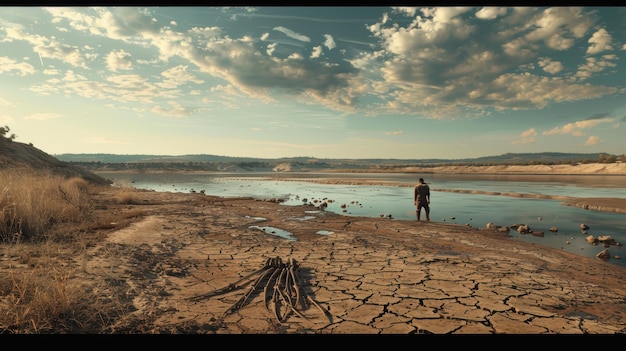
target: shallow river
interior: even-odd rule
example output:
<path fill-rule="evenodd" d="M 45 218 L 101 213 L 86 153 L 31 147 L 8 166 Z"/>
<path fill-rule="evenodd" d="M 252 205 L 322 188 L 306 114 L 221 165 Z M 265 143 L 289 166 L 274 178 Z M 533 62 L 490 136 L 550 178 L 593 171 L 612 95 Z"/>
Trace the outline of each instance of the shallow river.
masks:
<path fill-rule="evenodd" d="M 561 200 L 522 198 L 511 196 L 478 194 L 469 192 L 509 193 L 577 197 L 599 197 L 626 198 L 626 176 L 600 175 L 481 175 L 453 174 L 325 173 L 291 173 L 278 175 L 274 173 L 135 173 L 97 172 L 101 176 L 113 181 L 114 185 L 173 192 L 203 192 L 208 195 L 230 197 L 247 196 L 257 198 L 281 198 L 286 206 L 308 203 L 318 204 L 328 202 L 327 211 L 348 215 L 376 217 L 389 216 L 394 219 L 415 220 L 416 216 L 413 201 L 413 187 L 421 175 L 431 188 L 431 220 L 483 228 L 490 222 L 501 226 L 527 223 L 532 230 L 545 232 L 543 237 L 510 231 L 511 240 L 519 240 L 556 248 L 592 258 L 606 247 L 587 243 L 579 225 L 585 222 L 590 228 L 587 233 L 594 235 L 609 235 L 618 242 L 626 245 L 626 214 L 594 211 L 561 205 Z M 611 263 L 626 267 L 626 249 L 622 246 L 611 245 L 608 249 L 612 256 L 621 256 L 621 259 L 610 258 Z M 323 178 L 344 179 L 348 184 L 323 184 L 312 182 Z M 354 185 L 347 182 L 351 180 L 376 182 L 374 185 Z M 558 232 L 550 232 L 550 227 L 558 227 Z M 287 181 L 287 177 L 301 179 Z M 391 185 L 380 185 L 387 181 Z"/>

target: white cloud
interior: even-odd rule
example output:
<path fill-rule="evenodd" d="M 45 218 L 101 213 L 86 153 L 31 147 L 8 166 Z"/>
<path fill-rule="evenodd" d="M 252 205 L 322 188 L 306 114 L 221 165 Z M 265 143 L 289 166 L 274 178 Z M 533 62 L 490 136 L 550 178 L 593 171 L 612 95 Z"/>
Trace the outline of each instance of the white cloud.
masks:
<path fill-rule="evenodd" d="M 170 117 L 181 118 L 190 116 L 194 111 L 194 109 L 184 107 L 178 103 L 173 101 L 169 101 L 168 103 L 171 107 L 167 108 L 162 106 L 157 106 L 151 109 L 152 112 L 162 115 Z"/>
<path fill-rule="evenodd" d="M 272 43 L 267 45 L 266 54 L 267 52 L 268 56 L 272 56 L 275 50 L 276 50 L 277 45 L 276 43 Z"/>
<path fill-rule="evenodd" d="M 412 17 L 413 15 L 414 17 L 418 10 L 418 8 L 416 7 L 393 7 L 392 9 L 397 12 L 403 13 L 407 15 Z"/>
<path fill-rule="evenodd" d="M 587 54 L 592 55 L 605 51 L 614 50 L 611 44 L 612 40 L 611 36 L 604 28 L 600 28 L 600 29 L 596 31 L 588 41 L 590 45 L 587 50 Z"/>
<path fill-rule="evenodd" d="M 109 70 L 113 71 L 124 70 L 128 70 L 132 69 L 132 65 L 131 54 L 123 50 L 116 50 L 110 52 L 106 57 L 106 63 Z"/>
<path fill-rule="evenodd" d="M 579 66 L 578 70 L 575 75 L 577 77 L 582 80 L 585 80 L 591 77 L 595 74 L 616 66 L 616 63 L 609 61 L 616 59 L 615 56 L 604 56 L 600 58 L 590 57 L 586 57 L 586 63 Z"/>
<path fill-rule="evenodd" d="M 597 144 L 599 142 L 599 138 L 596 136 L 590 136 L 585 143 L 586 146 L 589 146 Z"/>
<path fill-rule="evenodd" d="M 280 26 L 273 28 L 276 31 L 278 31 L 286 35 L 291 38 L 304 42 L 310 42 L 310 38 L 304 35 L 299 34 L 287 28 Z"/>
<path fill-rule="evenodd" d="M 336 44 L 332 35 L 326 34 L 323 36 L 325 37 L 324 46 L 325 46 L 330 50 L 334 49 L 336 46 Z"/>
<path fill-rule="evenodd" d="M 77 70 L 77 74 L 68 74 L 62 79 L 52 79 L 30 86 L 29 90 L 42 94 L 64 94 L 123 103 L 140 102 L 155 108 L 158 113 L 183 116 L 196 110 L 168 104 L 168 99 L 180 99 L 182 86 L 190 82 L 202 84 L 209 75 L 212 86 L 193 88 L 207 92 L 219 82 L 229 87 L 205 98 L 211 101 L 247 95 L 265 102 L 273 102 L 278 94 L 289 94 L 290 98 L 309 104 L 317 103 L 338 111 L 368 115 L 384 113 L 403 113 L 441 119 L 483 116 L 494 110 L 543 108 L 552 103 L 597 98 L 617 91 L 612 87 L 578 83 L 571 78 L 575 67 L 566 67 L 566 59 L 556 61 L 560 50 L 585 46 L 587 40 L 597 46 L 607 42 L 600 30 L 590 37 L 589 31 L 595 24 L 593 13 L 582 8 L 505 8 L 491 7 L 393 8 L 391 12 L 382 14 L 379 22 L 368 26 L 376 40 L 356 56 L 349 56 L 350 50 L 340 52 L 346 56 L 345 61 L 335 62 L 308 59 L 322 57 L 324 46 L 332 51 L 336 46 L 333 35 L 325 34 L 323 44 L 313 47 L 303 44 L 311 41 L 308 36 L 281 26 L 272 28 L 296 41 L 283 38 L 282 41 L 305 50 L 286 53 L 285 46 L 267 42 L 271 33 L 253 34 L 237 37 L 217 26 L 183 28 L 183 23 L 174 27 L 169 20 L 160 24 L 150 13 L 151 9 L 123 8 L 49 8 L 56 26 L 80 31 L 85 35 L 96 35 L 123 42 L 106 59 L 112 71 L 137 68 L 136 74 L 114 75 L 98 81 L 88 72 Z M 57 58 L 81 68 L 92 61 L 97 62 L 94 52 L 103 48 L 94 43 L 87 46 L 76 46 L 68 40 L 66 55 L 61 54 L 62 45 L 53 37 L 31 35 L 15 30 L 2 40 L 26 40 L 45 58 Z M 579 67 L 576 77 L 582 80 L 615 66 L 616 58 L 602 57 L 589 60 Z M 162 73 L 144 74 L 145 66 L 157 67 L 173 62 L 178 66 Z M 159 51 L 152 59 L 142 54 L 151 50 Z M 342 37 L 341 43 L 350 41 Z"/>
<path fill-rule="evenodd" d="M 40 121 L 58 118 L 61 117 L 61 114 L 55 113 L 37 113 L 24 117 L 25 120 L 40 120 Z"/>
<path fill-rule="evenodd" d="M 310 56 L 312 58 L 319 58 L 323 53 L 322 48 L 321 46 L 318 46 L 314 47 Z"/>
<path fill-rule="evenodd" d="M 204 81 L 189 73 L 187 65 L 180 65 L 168 69 L 160 74 L 165 78 L 162 82 L 156 84 L 161 87 L 171 89 L 173 89 L 188 82 L 192 82 L 198 84 L 204 83 Z"/>
<path fill-rule="evenodd" d="M 538 61 L 538 65 L 543 68 L 544 71 L 551 74 L 556 74 L 562 71 L 564 67 L 562 63 L 558 61 L 555 61 L 549 58 L 540 58 Z"/>
<path fill-rule="evenodd" d="M 571 48 L 574 44 L 576 39 L 582 38 L 586 34 L 593 24 L 593 18 L 583 15 L 583 8 L 577 7 L 552 7 L 540 13 L 529 26 L 535 27 L 525 38 L 531 42 L 535 42 L 540 41 L 545 43 L 549 48 L 561 51 Z"/>
<path fill-rule="evenodd" d="M 484 19 L 489 20 L 494 19 L 500 16 L 506 15 L 507 11 L 508 11 L 507 8 L 503 7 L 484 7 L 477 12 L 476 13 L 476 17 L 480 19 Z"/>
<path fill-rule="evenodd" d="M 608 118 L 600 118 L 598 119 L 592 119 L 584 120 L 566 124 L 561 127 L 556 127 L 548 131 L 545 131 L 541 134 L 545 135 L 568 134 L 575 136 L 584 136 L 584 130 L 592 128 L 600 124 L 605 123 L 612 123 L 614 119 Z"/>
<path fill-rule="evenodd" d="M 515 140 L 511 143 L 516 144 L 527 144 L 532 143 L 534 142 L 537 135 L 535 128 L 529 128 L 531 129 L 525 131 L 521 133 L 521 139 L 517 140 Z"/>
<path fill-rule="evenodd" d="M 24 76 L 29 75 L 35 73 L 35 68 L 31 64 L 24 62 L 17 62 L 11 58 L 5 57 L 0 57 L 0 74 L 7 73 L 13 74 L 14 73 L 20 76 Z"/>
<path fill-rule="evenodd" d="M 12 40 L 18 40 L 27 42 L 33 46 L 33 51 L 38 54 L 42 58 L 47 58 L 60 60 L 69 64 L 75 67 L 79 67 L 85 69 L 89 69 L 78 47 L 66 44 L 59 41 L 53 37 L 47 38 L 43 36 L 25 33 L 16 28 L 6 28 L 5 30 L 8 38 Z"/>

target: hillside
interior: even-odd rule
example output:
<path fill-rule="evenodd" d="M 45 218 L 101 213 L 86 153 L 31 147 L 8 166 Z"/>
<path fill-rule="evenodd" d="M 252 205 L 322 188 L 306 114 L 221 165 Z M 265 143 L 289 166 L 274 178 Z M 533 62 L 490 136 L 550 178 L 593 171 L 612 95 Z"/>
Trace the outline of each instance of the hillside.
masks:
<path fill-rule="evenodd" d="M 34 171 L 47 171 L 67 177 L 80 177 L 94 184 L 109 184 L 109 181 L 101 177 L 82 167 L 58 159 L 42 151 L 31 145 L 13 141 L 7 138 L 0 138 L 0 170 L 7 168 L 22 168 L 31 169 Z"/>
<path fill-rule="evenodd" d="M 542 153 L 507 153 L 502 155 L 460 159 L 388 159 L 372 158 L 368 159 L 320 158 L 309 157 L 269 158 L 234 157 L 205 154 L 177 155 L 179 156 L 165 155 L 131 154 L 125 155 L 100 153 L 96 154 L 83 154 L 69 153 L 53 155 L 59 159 L 67 162 L 86 163 L 106 163 L 110 164 L 125 163 L 247 163 L 270 164 L 274 165 L 286 163 L 327 166 L 364 165 L 406 165 L 410 164 L 431 165 L 449 165 L 453 164 L 460 165 L 515 164 L 556 164 L 578 162 L 588 163 L 600 161 L 605 153 L 568 153 L 544 152 Z"/>
<path fill-rule="evenodd" d="M 529 166 L 544 165 L 569 165 L 598 163 L 611 164 L 622 157 L 600 153 L 588 154 L 543 152 L 545 153 L 531 153 L 507 154 L 469 159 L 417 159 L 413 160 L 395 159 L 324 159 L 309 157 L 278 158 L 274 159 L 235 157 L 200 154 L 174 156 L 158 155 L 126 155 L 104 154 L 63 154 L 55 155 L 58 159 L 75 164 L 95 172 L 102 171 L 199 171 L 222 172 L 401 172 L 418 168 L 422 171 L 437 171 L 445 167 L 453 167 L 458 173 L 463 173 L 463 168 L 472 167 L 475 173 L 478 167 L 508 166 L 517 165 Z"/>

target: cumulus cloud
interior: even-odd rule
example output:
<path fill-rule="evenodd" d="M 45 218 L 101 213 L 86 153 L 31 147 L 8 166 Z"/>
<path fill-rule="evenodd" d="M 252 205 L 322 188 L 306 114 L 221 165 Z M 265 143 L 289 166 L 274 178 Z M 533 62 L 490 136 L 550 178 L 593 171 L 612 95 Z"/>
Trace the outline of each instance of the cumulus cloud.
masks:
<path fill-rule="evenodd" d="M 548 58 L 540 58 L 538 62 L 538 65 L 543 68 L 544 71 L 551 74 L 556 74 L 562 71 L 564 67 L 562 63 L 557 61 L 553 61 L 552 59 Z"/>
<path fill-rule="evenodd" d="M 325 34 L 324 37 L 325 37 L 324 46 L 325 46 L 330 50 L 334 49 L 336 46 L 336 44 L 332 35 L 328 34 Z"/>
<path fill-rule="evenodd" d="M 106 57 L 106 63 L 109 70 L 113 71 L 124 70 L 128 70 L 132 69 L 131 54 L 123 50 L 116 50 L 110 52 Z"/>
<path fill-rule="evenodd" d="M 541 12 L 530 22 L 534 28 L 525 38 L 531 42 L 542 42 L 549 48 L 560 51 L 568 49 L 574 45 L 576 40 L 584 37 L 593 24 L 593 17 L 583 15 L 584 9 L 579 7 L 553 7 Z"/>
<path fill-rule="evenodd" d="M 614 55 L 605 55 L 600 58 L 590 57 L 586 57 L 586 62 L 578 67 L 578 71 L 576 73 L 576 77 L 582 80 L 585 80 L 609 68 L 615 67 L 616 63 L 611 61 L 616 60 L 616 58 Z"/>
<path fill-rule="evenodd" d="M 585 143 L 586 146 L 589 146 L 597 144 L 599 142 L 599 138 L 596 136 L 590 136 Z"/>
<path fill-rule="evenodd" d="M 7 73 L 11 74 L 15 74 L 19 76 L 23 76 L 30 75 L 35 73 L 35 68 L 31 64 L 24 62 L 17 62 L 11 58 L 5 57 L 0 57 L 0 74 Z"/>
<path fill-rule="evenodd" d="M 600 28 L 600 29 L 596 31 L 588 41 L 590 45 L 587 50 L 587 54 L 592 55 L 605 51 L 614 50 L 611 44 L 612 40 L 612 36 L 604 28 Z"/>
<path fill-rule="evenodd" d="M 200 79 L 188 72 L 188 65 L 179 65 L 166 70 L 160 74 L 165 78 L 160 82 L 156 84 L 164 88 L 173 89 L 185 84 L 189 82 L 200 84 L 204 82 L 202 79 Z"/>
<path fill-rule="evenodd" d="M 267 46 L 266 53 L 269 55 L 267 56 L 272 56 L 274 52 L 276 49 L 277 44 L 276 43 L 272 43 Z"/>
<path fill-rule="evenodd" d="M 601 124 L 606 123 L 610 123 L 614 120 L 610 118 L 598 118 L 594 119 L 590 119 L 568 123 L 560 127 L 556 127 L 550 130 L 542 132 L 543 135 L 570 134 L 576 136 L 583 136 L 585 130 L 593 128 Z"/>
<path fill-rule="evenodd" d="M 418 8 L 416 7 L 392 7 L 392 10 L 395 12 L 402 13 L 409 16 L 415 16 L 416 12 L 417 14 Z"/>
<path fill-rule="evenodd" d="M 507 8 L 501 7 L 484 7 L 477 12 L 476 13 L 476 17 L 480 19 L 484 19 L 489 20 L 505 15 L 508 11 Z"/>
<path fill-rule="evenodd" d="M 279 93 L 309 104 L 316 103 L 337 111 L 370 115 L 391 113 L 417 115 L 429 118 L 449 119 L 487 115 L 493 110 L 541 109 L 553 103 L 596 98 L 619 91 L 615 87 L 581 82 L 615 68 L 617 56 L 586 57 L 584 63 L 578 67 L 567 66 L 564 59 L 555 60 L 566 50 L 589 45 L 589 52 L 598 53 L 609 49 L 611 40 L 606 30 L 597 29 L 597 19 L 592 11 L 577 7 L 536 8 L 532 7 L 448 7 L 434 8 L 396 7 L 365 26 L 375 40 L 361 50 L 333 52 L 344 56 L 341 61 L 313 60 L 324 54 L 324 47 L 334 51 L 336 44 L 333 34 L 324 34 L 323 44 L 312 46 L 310 36 L 277 25 L 272 29 L 287 36 L 294 51 L 288 51 L 275 43 L 267 43 L 271 33 L 238 36 L 225 32 L 227 27 L 199 26 L 183 29 L 170 21 L 161 23 L 148 11 L 135 8 L 80 8 L 59 7 L 47 9 L 55 26 L 122 42 L 125 49 L 113 50 L 105 59 L 113 73 L 132 68 L 139 72 L 143 65 L 157 66 L 172 62 L 182 62 L 179 67 L 164 71 L 163 75 L 114 74 L 101 81 L 76 73 L 72 82 L 68 74 L 27 88 L 40 94 L 73 94 L 84 97 L 122 102 L 159 103 L 158 113 L 182 116 L 195 110 L 167 104 L 166 100 L 182 97 L 180 89 L 189 83 L 200 84 L 209 80 L 197 78 L 204 75 L 223 82 L 229 89 L 219 91 L 221 98 L 246 96 L 270 103 Z M 97 59 L 92 48 L 59 41 L 55 38 L 30 34 L 17 27 L 7 30 L 3 40 L 21 40 L 32 44 L 34 52 L 47 59 L 58 59 L 75 67 L 88 70 L 88 63 Z M 31 74 L 35 69 L 26 62 L 18 67 L 14 61 L 13 66 L 0 64 L 0 73 Z M 128 46 L 143 50 L 156 50 L 159 54 L 150 60 L 138 59 L 132 62 Z"/>
<path fill-rule="evenodd" d="M 322 48 L 321 46 L 318 46 L 314 47 L 310 56 L 312 58 L 319 58 L 323 53 Z"/>
<path fill-rule="evenodd" d="M 410 113 L 417 110 L 432 118 L 453 118 L 458 115 L 471 116 L 484 115 L 486 108 L 492 107 L 497 110 L 543 108 L 552 102 L 571 101 L 595 98 L 617 92 L 615 87 L 575 83 L 571 78 L 572 66 L 568 70 L 562 62 L 550 58 L 544 54 L 572 48 L 576 42 L 583 40 L 596 20 L 592 14 L 581 8 L 553 8 L 541 9 L 524 7 L 501 10 L 494 8 L 482 9 L 454 8 L 419 9 L 421 16 L 416 16 L 411 24 L 402 27 L 387 18 L 367 28 L 379 39 L 384 50 L 379 59 L 364 55 L 352 61 L 354 65 L 368 72 L 380 72 L 375 90 L 391 100 L 387 108 L 400 113 Z M 587 79 L 609 67 L 614 62 L 606 58 L 600 58 L 578 68 L 578 77 Z M 467 16 L 473 12 L 477 16 L 493 20 L 475 23 Z M 535 63 L 549 76 L 531 70 Z M 489 46 L 485 41 L 474 38 L 489 38 Z"/>
<path fill-rule="evenodd" d="M 537 135 L 535 128 L 529 128 L 531 129 L 525 131 L 521 133 L 521 139 L 517 140 L 515 140 L 511 143 L 516 144 L 525 144 L 532 143 L 534 142 Z"/>
<path fill-rule="evenodd" d="M 13 27 L 11 28 L 5 28 L 6 36 L 7 40 L 14 40 L 25 41 L 33 46 L 33 51 L 43 58 L 57 59 L 79 68 L 88 69 L 87 64 L 79 48 L 62 42 L 53 37 L 49 38 L 39 35 L 30 34 L 25 32 L 18 28 Z"/>

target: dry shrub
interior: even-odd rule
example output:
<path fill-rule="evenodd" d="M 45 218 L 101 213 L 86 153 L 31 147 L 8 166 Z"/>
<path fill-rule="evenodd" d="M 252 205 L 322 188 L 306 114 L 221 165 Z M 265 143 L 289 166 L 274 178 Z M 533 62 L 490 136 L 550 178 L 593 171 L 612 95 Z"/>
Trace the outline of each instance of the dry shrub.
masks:
<path fill-rule="evenodd" d="M 84 179 L 80 177 L 74 177 L 67 180 L 66 183 L 73 188 L 74 188 L 82 192 L 87 192 L 89 188 L 89 183 Z"/>
<path fill-rule="evenodd" d="M 117 199 L 118 203 L 123 204 L 138 204 L 138 200 L 137 200 L 135 192 L 131 190 L 124 190 L 117 195 Z"/>
<path fill-rule="evenodd" d="M 35 269 L 18 274 L 10 271 L 7 279 L 0 279 L 0 329 L 5 333 L 27 334 L 34 333 L 100 333 L 117 318 L 127 312 L 125 307 L 121 302 L 110 298 L 101 302 L 95 292 L 90 289 L 72 283 L 71 273 L 68 269 L 48 266 Z"/>
<path fill-rule="evenodd" d="M 37 173 L 31 170 L 9 169 L 0 171 L 0 240 L 11 242 L 16 242 L 24 240 L 36 240 L 45 239 L 46 230 L 56 223 L 81 221 L 83 216 L 89 211 L 89 201 L 87 195 L 87 182 L 80 178 L 67 179 L 61 176 L 46 172 Z"/>
<path fill-rule="evenodd" d="M 5 169 L 0 171 L 0 249 L 0 261 L 3 267 L 0 271 L 0 333 L 100 333 L 115 332 L 115 324 L 132 309 L 132 303 L 125 294 L 126 287 L 110 279 L 81 281 L 81 272 L 88 272 L 87 248 L 94 247 L 106 234 L 106 230 L 124 227 L 144 214 L 131 206 L 110 205 L 99 201 L 96 195 L 99 189 L 80 178 L 66 178 L 46 172 L 35 172 L 31 170 Z M 136 202 L 135 195 L 130 189 L 115 197 L 113 203 L 131 204 Z M 82 260 L 82 264 L 75 265 L 76 260 Z"/>
<path fill-rule="evenodd" d="M 67 273 L 51 272 L 47 269 L 45 276 L 41 277 L 42 271 L 32 270 L 28 274 L 16 275 L 9 271 L 9 279 L 1 279 L 0 293 L 4 298 L 5 306 L 3 306 L 3 322 L 9 324 L 2 327 L 17 332 L 28 330 L 36 333 L 44 329 L 50 329 L 56 324 L 55 319 L 67 312 L 72 303 L 72 297 L 67 290 Z"/>

